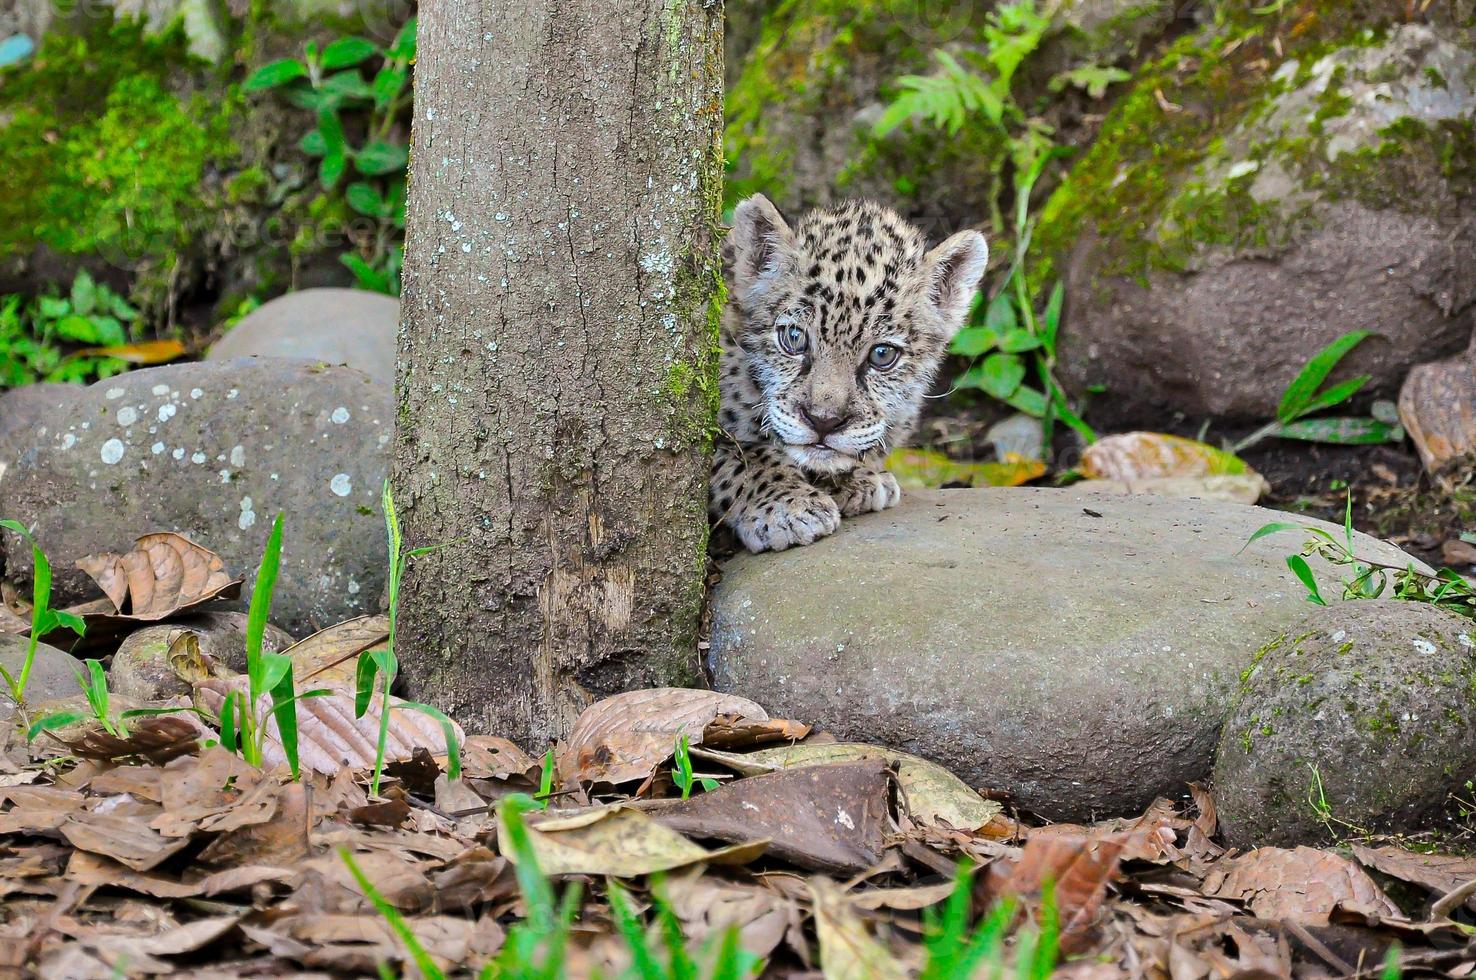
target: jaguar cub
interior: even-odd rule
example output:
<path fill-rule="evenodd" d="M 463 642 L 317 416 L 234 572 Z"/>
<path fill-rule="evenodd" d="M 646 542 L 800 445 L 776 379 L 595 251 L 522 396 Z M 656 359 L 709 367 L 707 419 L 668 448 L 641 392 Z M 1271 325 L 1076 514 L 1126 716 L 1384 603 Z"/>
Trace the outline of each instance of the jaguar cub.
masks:
<path fill-rule="evenodd" d="M 928 252 L 923 235 L 891 210 L 869 201 L 809 212 L 791 229 L 768 199 L 755 194 L 738 205 L 722 252 L 730 298 L 723 317 L 721 341 L 720 421 L 723 434 L 716 447 L 709 505 L 711 519 L 729 525 L 750 551 L 783 550 L 834 533 L 843 517 L 883 510 L 898 503 L 901 489 L 882 463 L 889 450 L 909 436 L 947 345 L 966 317 L 987 261 L 987 244 L 977 231 L 962 231 Z"/>

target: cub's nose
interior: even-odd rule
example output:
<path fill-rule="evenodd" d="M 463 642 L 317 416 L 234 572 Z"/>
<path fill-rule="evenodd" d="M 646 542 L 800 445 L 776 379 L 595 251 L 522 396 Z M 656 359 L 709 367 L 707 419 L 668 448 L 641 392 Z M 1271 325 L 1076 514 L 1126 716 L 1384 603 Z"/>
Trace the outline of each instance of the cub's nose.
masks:
<path fill-rule="evenodd" d="M 847 412 L 839 414 L 827 414 L 823 412 L 813 410 L 809 407 L 803 407 L 800 412 L 804 420 L 815 432 L 818 440 L 822 440 L 827 436 L 843 427 L 851 418 L 851 414 Z"/>

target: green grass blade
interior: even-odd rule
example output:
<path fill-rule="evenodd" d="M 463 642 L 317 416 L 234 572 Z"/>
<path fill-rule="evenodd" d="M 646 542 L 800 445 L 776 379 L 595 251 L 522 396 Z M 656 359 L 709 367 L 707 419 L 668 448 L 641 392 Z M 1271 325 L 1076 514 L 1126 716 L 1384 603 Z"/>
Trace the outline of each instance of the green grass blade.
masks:
<path fill-rule="evenodd" d="M 240 691 L 230 691 L 223 701 L 220 720 L 220 743 L 228 752 L 238 753 L 240 748 L 236 717 L 236 706 Z"/>
<path fill-rule="evenodd" d="M 250 710 L 255 711 L 255 700 L 271 686 L 264 683 L 263 641 L 271 607 L 274 589 L 279 570 L 283 531 L 283 515 L 279 513 L 274 521 L 256 577 L 249 607 L 246 640 L 248 672 L 251 682 Z"/>
<path fill-rule="evenodd" d="M 1255 542 L 1270 535 L 1287 531 L 1299 531 L 1304 529 L 1303 525 L 1292 522 L 1270 522 L 1260 527 L 1250 536 L 1242 547 L 1236 554 L 1239 554 Z"/>
<path fill-rule="evenodd" d="M 447 766 L 447 780 L 455 781 L 461 777 L 461 767 L 460 744 L 456 736 L 454 724 L 446 714 L 434 706 L 417 702 L 402 701 L 394 706 L 398 709 L 408 709 L 418 711 L 438 721 L 441 726 L 445 740 L 448 759 Z"/>
<path fill-rule="evenodd" d="M 294 683 L 290 658 L 283 658 L 287 663 L 287 669 L 270 689 L 273 716 L 277 722 L 278 734 L 294 781 L 300 778 L 300 764 L 298 748 L 297 706 L 294 694 Z"/>
<path fill-rule="evenodd" d="M 1277 426 L 1271 433 L 1277 437 L 1297 440 L 1340 445 L 1367 445 L 1401 441 L 1405 437 L 1402 427 L 1371 418 L 1351 417 L 1324 417 L 1312 419 L 1304 419 Z"/>
<path fill-rule="evenodd" d="M 665 980 L 665 975 L 650 947 L 644 926 L 631 907 L 627 892 L 613 879 L 609 879 L 607 885 L 607 899 L 618 928 L 630 951 L 635 975 L 645 980 Z"/>
<path fill-rule="evenodd" d="M 498 820 L 506 830 L 515 861 L 516 874 L 528 918 L 544 922 L 552 921 L 554 910 L 552 887 L 540 871 L 524 817 L 526 813 L 535 808 L 534 802 L 524 794 L 512 794 L 501 801 L 497 808 Z"/>
<path fill-rule="evenodd" d="M 1305 413 L 1325 379 L 1342 359 L 1355 347 L 1373 333 L 1369 331 L 1359 330 L 1346 333 L 1325 347 L 1310 359 L 1284 392 L 1277 411 L 1277 419 L 1284 423 L 1290 423 Z"/>
<path fill-rule="evenodd" d="M 368 900 L 383 917 L 404 945 L 421 976 L 427 980 L 445 980 L 446 975 L 434 961 L 399 911 L 383 897 L 353 859 L 347 847 L 340 848 L 340 856 Z"/>
<path fill-rule="evenodd" d="M 86 719 L 87 715 L 81 712 L 73 710 L 54 713 L 43 717 L 34 722 L 28 730 L 27 735 L 28 741 L 33 741 L 41 732 L 56 730 Z"/>

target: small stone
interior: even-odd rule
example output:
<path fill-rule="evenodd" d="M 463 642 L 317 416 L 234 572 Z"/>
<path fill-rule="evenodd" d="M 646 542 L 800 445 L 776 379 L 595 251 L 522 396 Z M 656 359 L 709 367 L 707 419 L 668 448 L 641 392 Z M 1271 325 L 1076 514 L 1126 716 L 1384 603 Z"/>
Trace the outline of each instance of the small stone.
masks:
<path fill-rule="evenodd" d="M 190 695 L 192 686 L 171 667 L 168 654 L 172 645 L 185 633 L 195 633 L 202 653 L 233 673 L 244 673 L 246 669 L 246 643 L 247 615 L 235 612 L 205 612 L 137 630 L 126 637 L 115 654 L 109 672 L 110 689 L 141 703 Z M 263 649 L 270 652 L 280 652 L 296 642 L 291 635 L 269 623 L 264 634 Z"/>
<path fill-rule="evenodd" d="M 41 642 L 37 648 L 28 680 L 25 695 L 28 705 L 65 698 L 81 693 L 82 688 L 78 679 L 83 669 L 80 660 L 57 648 Z M 26 637 L 0 633 L 0 663 L 11 676 L 18 679 L 24 663 L 28 642 Z M 14 714 L 14 704 L 7 688 L 0 687 L 0 723 Z"/>
<path fill-rule="evenodd" d="M 1359 600 L 1318 609 L 1268 642 L 1247 669 L 1219 744 L 1213 778 L 1213 790 L 1225 839 L 1234 846 L 1314 844 L 1362 833 L 1401 833 L 1440 829 L 1454 798 L 1476 771 L 1476 647 L 1474 622 L 1425 603 L 1391 600 Z"/>
<path fill-rule="evenodd" d="M 396 337 L 400 303 L 395 298 L 363 290 L 334 288 L 315 288 L 287 294 L 268 302 L 244 317 L 207 355 L 209 362 L 248 356 L 291 358 L 358 368 L 384 386 L 394 385 Z"/>

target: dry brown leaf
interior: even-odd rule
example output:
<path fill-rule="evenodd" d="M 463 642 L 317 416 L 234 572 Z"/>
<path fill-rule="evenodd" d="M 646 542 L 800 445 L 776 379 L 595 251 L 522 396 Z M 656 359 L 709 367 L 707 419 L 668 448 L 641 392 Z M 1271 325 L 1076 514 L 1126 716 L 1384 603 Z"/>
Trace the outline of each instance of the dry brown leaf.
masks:
<path fill-rule="evenodd" d="M 75 566 L 94 579 L 112 603 L 117 616 L 133 620 L 156 621 L 215 597 L 237 598 L 242 580 L 231 577 L 219 556 L 175 532 L 160 532 L 137 538 L 135 550 L 122 555 L 109 552 L 92 555 L 78 560 Z"/>
<path fill-rule="evenodd" d="M 889 814 L 890 774 L 885 761 L 873 760 L 776 771 L 744 779 L 683 800 L 652 800 L 641 807 L 658 822 L 689 837 L 738 843 L 766 837 L 769 841 L 767 855 L 807 869 L 849 875 L 869 868 L 880 859 L 890 823 Z"/>
<path fill-rule="evenodd" d="M 831 882 L 822 878 L 813 878 L 809 883 L 820 950 L 821 971 L 825 980 L 904 980 L 908 971 L 890 952 L 869 933 L 847 897 Z"/>
<path fill-rule="evenodd" d="M 897 766 L 897 779 L 902 803 L 911 819 L 922 824 L 944 823 L 956 829 L 975 830 L 987 824 L 1003 810 L 998 802 L 986 800 L 955 775 L 937 764 L 907 753 L 869 744 L 830 742 L 793 745 L 740 754 L 698 749 L 693 751 L 693 756 L 719 762 L 737 772 L 750 775 L 782 769 L 872 759 L 882 760 Z"/>
<path fill-rule="evenodd" d="M 59 828 L 62 835 L 76 848 L 111 858 L 135 871 L 149 871 L 191 843 L 187 838 L 167 838 L 151 828 L 147 820 L 137 815 L 90 812 L 72 814 Z"/>
<path fill-rule="evenodd" d="M 1108 884 L 1117 877 L 1123 854 L 1135 846 L 1141 832 L 1129 831 L 1112 835 L 1059 833 L 1050 835 L 1030 835 L 1016 862 L 1002 860 L 990 865 L 986 882 L 991 897 L 1017 896 L 1038 904 L 1046 882 L 1051 882 L 1060 924 L 1063 949 L 1074 951 L 1095 924 L 1105 898 Z"/>
<path fill-rule="evenodd" d="M 631 877 L 681 868 L 704 862 L 745 863 L 763 852 L 768 842 L 760 840 L 709 851 L 636 809 L 620 805 L 595 808 L 571 815 L 552 815 L 540 818 L 529 814 L 528 830 L 539 868 L 547 875 L 586 874 Z M 501 822 L 498 827 L 498 850 L 511 860 L 516 860 Z"/>
<path fill-rule="evenodd" d="M 947 899 L 956 887 L 951 880 L 940 883 L 910 887 L 869 889 L 848 894 L 851 902 L 858 908 L 872 910 L 885 908 L 902 911 L 914 911 L 933 906 Z"/>
<path fill-rule="evenodd" d="M 302 769 L 332 775 L 343 769 L 370 769 L 375 762 L 380 720 L 380 698 L 375 697 L 363 717 L 354 717 L 355 695 L 353 688 L 332 682 L 320 686 L 331 692 L 325 696 L 300 699 L 297 703 L 298 755 Z M 405 708 L 405 700 L 391 696 L 391 718 L 385 745 L 385 760 L 411 759 L 417 747 L 426 747 L 436 754 L 446 753 L 444 732 L 438 722 L 415 709 Z M 214 679 L 195 685 L 196 703 L 207 713 L 218 717 L 227 692 L 246 692 L 250 681 L 243 675 L 225 679 Z M 262 762 L 265 768 L 285 766 L 287 761 L 268 696 L 263 695 L 258 704 L 258 715 L 267 718 Z M 458 740 L 465 737 L 458 725 L 455 729 Z"/>
<path fill-rule="evenodd" d="M 747 699 L 704 690 L 677 688 L 654 688 L 623 693 L 593 704 L 580 715 L 558 753 L 558 770 L 563 784 L 594 783 L 615 785 L 647 779 L 655 769 L 672 756 L 678 734 L 687 734 L 691 746 L 701 745 L 706 726 L 720 715 L 749 722 L 766 722 L 770 718 L 761 706 Z"/>
<path fill-rule="evenodd" d="M 790 931 L 798 927 L 800 912 L 797 903 L 761 885 L 744 885 L 707 876 L 702 869 L 667 880 L 666 898 L 684 925 L 684 935 L 696 946 L 730 928 L 737 928 L 739 949 L 766 960 Z"/>
<path fill-rule="evenodd" d="M 197 752 L 202 738 L 210 734 L 193 714 L 182 713 L 178 715 L 147 717 L 130 722 L 127 737 L 119 737 L 99 727 L 90 728 L 78 737 L 61 739 L 71 751 L 83 758 L 109 762 L 132 758 L 144 759 L 157 764 Z"/>
<path fill-rule="evenodd" d="M 1476 857 L 1414 852 L 1399 847 L 1387 845 L 1377 848 L 1355 843 L 1352 848 L 1354 855 L 1362 864 L 1395 878 L 1421 886 L 1438 896 L 1444 896 L 1476 878 Z M 1468 908 L 1476 912 L 1476 896 L 1465 902 Z"/>
<path fill-rule="evenodd" d="M 1221 864 L 1204 882 L 1205 894 L 1245 902 L 1253 913 L 1262 918 L 1288 918 L 1312 924 L 1326 924 L 1334 907 L 1341 905 L 1364 909 L 1377 915 L 1400 916 L 1399 910 L 1358 865 L 1334 853 L 1303 846 L 1291 849 L 1268 847 L 1256 849 Z"/>
<path fill-rule="evenodd" d="M 349 686 L 355 684 L 358 655 L 385 641 L 389 636 L 388 616 L 373 615 L 354 618 L 325 628 L 281 652 L 294 660 L 294 672 L 299 688 L 317 687 L 337 681 Z"/>

